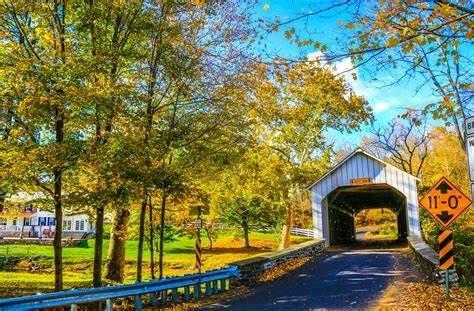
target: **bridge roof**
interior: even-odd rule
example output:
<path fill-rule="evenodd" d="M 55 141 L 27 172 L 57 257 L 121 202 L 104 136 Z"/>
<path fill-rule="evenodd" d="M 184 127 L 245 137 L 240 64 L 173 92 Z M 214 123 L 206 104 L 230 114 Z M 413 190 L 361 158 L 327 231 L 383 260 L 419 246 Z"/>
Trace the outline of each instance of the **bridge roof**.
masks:
<path fill-rule="evenodd" d="M 332 168 L 313 183 L 306 188 L 310 189 L 322 182 L 327 178 L 331 176 L 331 174 L 337 170 L 345 163 L 358 154 L 361 154 L 378 162 L 385 166 L 388 166 L 416 180 L 417 181 L 422 181 L 415 176 L 404 171 L 390 164 L 371 154 L 367 152 L 360 148 L 358 148 L 352 152 Z M 360 178 L 367 177 L 365 176 L 359 175 Z"/>

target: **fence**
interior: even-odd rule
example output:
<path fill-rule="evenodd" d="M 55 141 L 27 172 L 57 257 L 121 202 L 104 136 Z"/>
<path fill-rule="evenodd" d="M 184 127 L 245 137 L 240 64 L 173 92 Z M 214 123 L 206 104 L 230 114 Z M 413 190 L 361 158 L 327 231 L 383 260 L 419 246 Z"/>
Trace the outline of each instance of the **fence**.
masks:
<path fill-rule="evenodd" d="M 311 237 L 313 238 L 314 237 L 314 233 L 313 230 L 309 229 L 293 228 L 292 228 L 290 232 L 292 233 L 290 234 L 297 235 Z"/>
<path fill-rule="evenodd" d="M 105 302 L 106 311 L 112 310 L 114 299 L 133 297 L 136 310 L 142 310 L 142 296 L 146 295 L 150 295 L 150 302 L 154 309 L 158 306 L 158 303 L 164 303 L 170 301 L 188 300 L 192 297 L 197 299 L 203 295 L 209 296 L 228 289 L 229 283 L 229 279 L 240 276 L 237 266 L 232 266 L 222 269 L 209 271 L 205 273 L 188 275 L 134 284 L 96 288 L 64 291 L 45 294 L 4 299 L 0 299 L 0 310 L 39 310 L 39 309 L 69 306 L 71 310 L 77 310 L 77 305 L 98 302 Z"/>

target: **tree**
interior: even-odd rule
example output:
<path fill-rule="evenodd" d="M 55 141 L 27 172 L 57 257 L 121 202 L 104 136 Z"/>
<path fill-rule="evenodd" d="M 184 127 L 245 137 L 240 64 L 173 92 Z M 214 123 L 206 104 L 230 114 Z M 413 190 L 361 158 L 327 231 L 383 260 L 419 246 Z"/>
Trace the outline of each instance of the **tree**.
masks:
<path fill-rule="evenodd" d="M 343 78 L 337 77 L 327 68 L 320 66 L 301 64 L 289 64 L 285 66 L 279 65 L 268 78 L 255 77 L 263 82 L 261 87 L 255 91 L 255 109 L 254 114 L 258 130 L 253 138 L 257 143 L 267 146 L 278 158 L 284 181 L 282 185 L 280 197 L 285 206 L 286 214 L 283 227 L 280 249 L 289 246 L 290 232 L 293 221 L 293 210 L 302 204 L 302 194 L 306 185 L 328 168 L 331 149 L 327 143 L 324 134 L 326 130 L 333 129 L 344 131 L 350 131 L 371 120 L 371 112 L 363 98 L 355 94 Z M 266 73 L 264 67 L 261 72 Z"/>
<path fill-rule="evenodd" d="M 269 164 L 264 158 L 264 153 L 258 150 L 250 149 L 244 153 L 237 163 L 223 172 L 214 187 L 213 200 L 213 204 L 216 208 L 218 217 L 224 222 L 240 229 L 243 240 L 243 248 L 250 248 L 249 234 L 251 228 L 262 227 L 275 227 L 281 215 L 281 211 L 277 196 L 274 201 L 270 201 L 271 193 L 279 188 L 272 188 L 271 184 L 276 182 L 277 175 L 264 167 Z"/>
<path fill-rule="evenodd" d="M 422 191 L 428 190 L 430 186 L 436 183 L 440 178 L 444 176 L 453 181 L 466 193 L 470 191 L 469 172 L 465 167 L 465 162 L 467 162 L 466 155 L 462 153 L 460 146 L 457 143 L 457 135 L 454 129 L 447 129 L 440 126 L 436 126 L 431 129 L 429 134 L 431 138 L 428 154 L 423 170 Z"/>
<path fill-rule="evenodd" d="M 0 6 L 0 17 L 2 26 L 0 51 L 3 70 L 0 77 L 2 88 L 2 101 L 6 108 L 7 125 L 5 130 L 8 152 L 16 155 L 16 162 L 10 162 L 10 171 L 15 172 L 24 183 L 43 192 L 53 200 L 56 222 L 54 241 L 55 289 L 60 291 L 63 287 L 62 268 L 62 243 L 63 183 L 74 166 L 83 144 L 76 112 L 82 109 L 81 93 L 83 95 L 82 73 L 80 69 L 81 57 L 77 44 L 78 36 L 77 28 L 71 26 L 78 17 L 66 1 L 48 1 L 40 5 L 32 2 L 20 2 L 4 1 Z"/>
<path fill-rule="evenodd" d="M 371 129 L 372 136 L 365 143 L 367 148 L 382 158 L 388 157 L 392 163 L 404 171 L 416 177 L 421 177 L 426 159 L 427 159 L 430 145 L 432 139 L 431 130 L 426 114 L 410 109 L 402 115 L 385 126 Z"/>
<path fill-rule="evenodd" d="M 473 27 L 474 23 L 474 11 L 467 6 L 464 1 L 457 3 L 446 1 L 421 2 L 408 5 L 401 1 L 391 1 L 377 6 L 376 15 L 358 17 L 355 21 L 363 32 L 357 38 L 352 53 L 372 50 L 372 54 L 384 51 L 386 57 L 383 62 L 403 68 L 406 76 L 422 75 L 438 95 L 439 101 L 426 107 L 426 111 L 431 111 L 434 117 L 442 119 L 455 128 L 460 142 L 464 147 L 464 141 L 461 123 L 463 118 L 472 112 L 472 108 L 462 95 L 462 89 L 469 84 L 473 76 L 469 69 L 473 67 L 469 60 L 469 52 L 463 48 L 471 42 L 474 37 Z M 375 21 L 367 21 L 370 16 L 375 17 Z"/>
<path fill-rule="evenodd" d="M 379 1 L 341 0 L 326 6 L 318 4 L 316 8 L 291 19 L 272 21 L 270 29 L 275 30 L 285 29 L 285 36 L 300 46 L 312 45 L 326 54 L 323 59 L 334 61 L 350 57 L 356 67 L 365 67 L 372 72 L 385 72 L 390 71 L 391 75 L 395 74 L 395 83 L 414 78 L 420 78 L 419 87 L 430 87 L 437 96 L 436 102 L 426 105 L 426 112 L 431 112 L 435 118 L 443 120 L 447 126 L 454 126 L 461 146 L 465 145 L 462 128 L 462 120 L 473 113 L 472 100 L 472 52 L 470 46 L 474 37 L 474 13 L 467 0 L 459 1 L 446 1 L 442 0 L 430 1 Z M 310 35 L 308 39 L 297 35 L 293 24 L 298 20 L 316 18 L 324 13 L 332 12 L 336 13 L 342 10 L 351 16 L 340 23 L 343 30 L 337 40 L 339 45 L 329 47 L 311 37 L 311 29 L 306 29 Z M 309 21 L 305 25 L 312 25 Z"/>
<path fill-rule="evenodd" d="M 214 222 L 210 221 L 212 222 L 208 222 L 203 225 L 203 230 L 209 242 L 209 250 L 212 251 L 213 249 L 213 242 L 218 239 L 219 229 L 220 231 L 219 225 Z"/>
<path fill-rule="evenodd" d="M 126 5 L 115 5 L 111 2 L 90 1 L 78 7 L 82 18 L 80 24 L 85 41 L 87 60 L 85 64 L 88 75 L 88 112 L 84 117 L 89 126 L 87 132 L 90 139 L 88 147 L 89 153 L 84 162 L 93 164 L 85 166 L 85 175 L 89 177 L 89 187 L 82 189 L 83 194 L 88 198 L 86 203 L 94 205 L 96 210 L 96 227 L 93 278 L 94 287 L 101 287 L 102 271 L 103 226 L 105 207 L 117 202 L 117 198 L 123 197 L 120 192 L 122 187 L 114 187 L 120 179 L 116 176 L 124 176 L 119 173 L 114 176 L 113 165 L 106 156 L 119 151 L 113 149 L 114 137 L 120 140 L 120 135 L 130 130 L 122 128 L 126 123 L 125 119 L 130 119 L 128 102 L 126 101 L 134 91 L 127 70 L 134 59 L 139 46 L 137 34 L 140 33 L 143 13 L 143 2 L 133 2 Z M 121 202 L 117 207 L 114 228 L 124 228 L 129 212 L 125 210 L 126 206 Z M 117 251 L 109 249 L 108 265 L 115 267 L 120 265 L 124 260 L 124 251 Z M 114 232 L 111 236 L 115 241 L 109 244 L 110 248 L 123 248 L 124 240 L 118 232 Z M 116 273 L 124 270 L 112 268 L 107 270 L 107 277 L 118 282 L 124 276 Z"/>
<path fill-rule="evenodd" d="M 143 185 L 160 194 L 159 215 L 159 278 L 163 277 L 164 250 L 167 207 L 171 200 L 179 198 L 193 183 L 189 177 L 202 160 L 216 151 L 214 143 L 230 131 L 226 128 L 233 123 L 231 114 L 236 113 L 238 105 L 232 107 L 236 87 L 240 80 L 235 78 L 244 70 L 247 62 L 245 48 L 248 44 L 248 37 L 244 37 L 244 33 L 248 36 L 253 32 L 249 28 L 248 20 L 244 13 L 248 3 L 230 1 L 205 8 L 184 5 L 168 9 L 177 16 L 167 19 L 160 14 L 160 23 L 150 35 L 149 47 L 151 52 L 146 62 L 147 73 L 144 80 L 145 102 L 147 121 L 144 132 L 149 132 L 147 153 L 143 168 L 145 181 Z M 140 220 L 141 232 L 144 233 L 144 218 L 146 207 L 143 203 Z"/>

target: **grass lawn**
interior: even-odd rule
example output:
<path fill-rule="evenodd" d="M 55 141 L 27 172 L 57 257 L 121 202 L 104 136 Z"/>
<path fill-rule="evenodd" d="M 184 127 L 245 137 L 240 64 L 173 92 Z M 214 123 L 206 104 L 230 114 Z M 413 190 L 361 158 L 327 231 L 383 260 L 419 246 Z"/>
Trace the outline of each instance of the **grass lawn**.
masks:
<path fill-rule="evenodd" d="M 36 264 L 42 268 L 36 272 L 29 272 L 25 269 L 21 269 L 22 262 L 15 271 L 0 271 L 0 297 L 15 296 L 50 291 L 54 288 L 53 259 L 53 246 L 31 245 L 0 245 L 0 256 L 5 256 L 8 252 L 8 256 L 17 256 L 25 260 L 23 266 L 27 266 L 27 260 L 33 257 Z M 221 267 L 231 262 L 257 255 L 276 249 L 278 242 L 278 236 L 273 233 L 252 232 L 250 236 L 251 249 L 243 249 L 241 239 L 231 234 L 224 235 L 214 242 L 212 251 L 208 250 L 208 242 L 203 238 L 203 269 L 207 270 Z M 88 240 L 78 247 L 64 248 L 63 252 L 65 288 L 75 288 L 91 286 L 94 245 L 94 240 Z M 164 276 L 180 275 L 194 272 L 194 239 L 184 236 L 173 241 L 165 243 L 164 264 Z M 134 240 L 128 240 L 126 246 L 126 283 L 134 282 L 136 270 L 136 257 L 138 241 Z M 150 278 L 150 271 L 149 250 L 145 246 L 144 255 L 144 279 Z M 292 237 L 293 243 L 299 243 L 308 240 L 303 237 Z M 109 243 L 107 239 L 104 244 L 103 258 L 106 258 Z M 159 256 L 156 252 L 155 259 Z"/>

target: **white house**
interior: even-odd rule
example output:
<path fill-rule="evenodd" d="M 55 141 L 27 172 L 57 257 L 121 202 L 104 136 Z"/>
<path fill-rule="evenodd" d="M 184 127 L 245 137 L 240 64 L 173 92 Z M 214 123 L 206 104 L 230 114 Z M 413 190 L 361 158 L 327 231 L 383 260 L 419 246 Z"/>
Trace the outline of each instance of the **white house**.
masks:
<path fill-rule="evenodd" d="M 56 219 L 53 213 L 46 211 L 42 211 L 38 208 L 33 206 L 32 204 L 28 204 L 21 213 L 13 214 L 3 211 L 0 215 L 0 237 L 25 237 L 48 238 L 53 238 L 56 227 Z M 73 215 L 63 215 L 63 237 L 83 238 L 87 233 L 91 233 L 95 232 L 87 214 L 75 214 Z"/>

